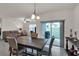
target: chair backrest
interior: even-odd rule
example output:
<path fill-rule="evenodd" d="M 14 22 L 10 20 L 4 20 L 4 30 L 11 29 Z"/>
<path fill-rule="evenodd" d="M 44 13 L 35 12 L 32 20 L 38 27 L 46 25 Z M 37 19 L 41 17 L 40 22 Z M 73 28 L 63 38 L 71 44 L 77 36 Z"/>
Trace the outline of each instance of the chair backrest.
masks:
<path fill-rule="evenodd" d="M 50 41 L 49 47 L 48 56 L 52 55 L 51 54 L 51 50 L 53 43 L 55 39 L 55 37 L 52 37 Z"/>
<path fill-rule="evenodd" d="M 7 37 L 8 39 L 9 47 L 10 47 L 14 49 L 18 49 L 17 41 L 15 37 Z"/>
<path fill-rule="evenodd" d="M 34 32 L 32 32 L 31 35 L 32 38 L 37 38 L 38 34 Z"/>

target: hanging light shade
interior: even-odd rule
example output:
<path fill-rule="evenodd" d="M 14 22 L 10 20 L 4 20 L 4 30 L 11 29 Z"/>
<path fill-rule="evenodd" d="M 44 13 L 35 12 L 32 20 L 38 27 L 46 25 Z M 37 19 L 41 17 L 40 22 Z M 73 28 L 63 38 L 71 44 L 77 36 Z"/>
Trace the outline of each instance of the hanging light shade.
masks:
<path fill-rule="evenodd" d="M 33 13 L 31 17 L 32 20 L 35 20 L 40 19 L 40 16 L 37 15 L 36 10 L 36 4 L 34 2 L 34 9 Z"/>
<path fill-rule="evenodd" d="M 36 20 L 40 19 L 40 16 L 33 14 L 32 13 L 31 19 L 33 20 L 35 20 L 38 19 Z"/>
<path fill-rule="evenodd" d="M 32 20 L 35 19 L 36 15 L 35 17 L 35 14 L 32 14 L 31 18 Z"/>
<path fill-rule="evenodd" d="M 33 14 L 32 13 L 31 19 L 33 20 L 35 20 L 38 19 L 36 20 L 40 19 L 40 16 Z"/>

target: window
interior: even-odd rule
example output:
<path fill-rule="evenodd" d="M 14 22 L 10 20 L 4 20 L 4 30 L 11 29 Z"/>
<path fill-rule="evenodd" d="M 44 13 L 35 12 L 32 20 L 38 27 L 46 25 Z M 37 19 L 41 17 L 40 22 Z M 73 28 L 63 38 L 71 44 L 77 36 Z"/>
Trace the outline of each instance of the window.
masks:
<path fill-rule="evenodd" d="M 35 32 L 35 30 L 36 24 L 30 24 L 29 27 L 29 33 L 31 31 Z"/>

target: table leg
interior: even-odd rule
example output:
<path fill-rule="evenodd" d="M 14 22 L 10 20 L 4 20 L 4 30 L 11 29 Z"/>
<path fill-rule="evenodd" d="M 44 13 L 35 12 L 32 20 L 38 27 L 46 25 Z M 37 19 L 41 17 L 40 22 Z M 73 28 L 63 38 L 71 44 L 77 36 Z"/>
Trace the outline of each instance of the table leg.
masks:
<path fill-rule="evenodd" d="M 68 51 L 68 39 L 66 39 L 66 51 Z"/>
<path fill-rule="evenodd" d="M 33 54 L 33 50 L 32 48 L 32 52 Z"/>
<path fill-rule="evenodd" d="M 39 54 L 38 53 L 38 49 L 37 52 L 37 57 Z"/>

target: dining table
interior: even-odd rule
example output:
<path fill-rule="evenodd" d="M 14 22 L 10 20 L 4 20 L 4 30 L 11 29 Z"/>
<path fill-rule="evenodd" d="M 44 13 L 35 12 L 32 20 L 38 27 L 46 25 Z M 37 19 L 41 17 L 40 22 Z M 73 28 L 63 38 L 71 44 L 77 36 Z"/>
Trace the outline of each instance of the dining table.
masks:
<path fill-rule="evenodd" d="M 37 50 L 38 51 L 41 51 L 42 51 L 48 40 L 49 39 L 39 38 L 32 38 L 29 36 L 21 36 L 17 38 L 17 41 L 18 45 L 26 47 Z M 37 51 L 37 55 L 38 55 L 38 53 Z"/>

